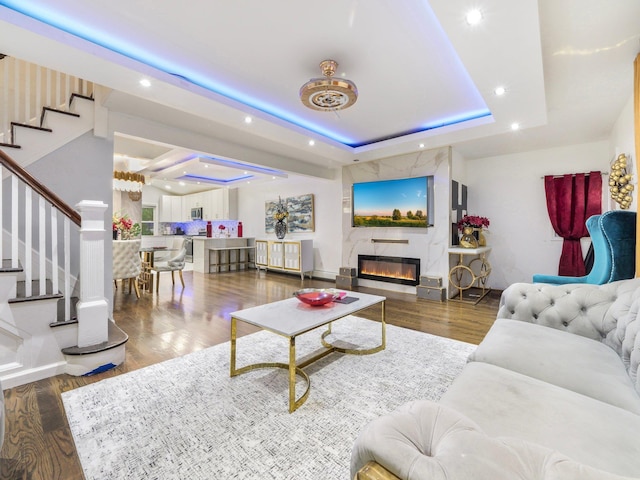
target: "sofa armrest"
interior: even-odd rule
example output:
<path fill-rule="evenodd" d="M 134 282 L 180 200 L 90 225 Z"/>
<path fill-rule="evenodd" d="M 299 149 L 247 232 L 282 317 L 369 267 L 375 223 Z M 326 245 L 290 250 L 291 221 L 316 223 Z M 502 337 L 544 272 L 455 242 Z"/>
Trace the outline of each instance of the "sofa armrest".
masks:
<path fill-rule="evenodd" d="M 633 300 L 640 295 L 640 279 L 630 279 L 602 285 L 582 284 L 551 285 L 543 284 L 516 283 L 507 288 L 502 295 L 497 318 L 514 319 L 542 325 L 580 335 L 596 340 L 601 341 L 611 335 L 620 317 L 628 312 Z"/>
<path fill-rule="evenodd" d="M 553 450 L 519 439 L 507 437 L 489 437 L 475 423 L 453 409 L 428 401 L 415 401 L 405 404 L 396 410 L 369 423 L 360 434 L 353 448 L 351 462 L 351 477 L 357 479 L 366 479 L 439 480 L 558 480 L 562 479 L 601 480 L 632 480 L 578 463 Z M 391 473 L 392 477 L 357 477 L 358 473 L 367 466 L 371 461 L 385 468 L 377 471 L 384 475 Z"/>

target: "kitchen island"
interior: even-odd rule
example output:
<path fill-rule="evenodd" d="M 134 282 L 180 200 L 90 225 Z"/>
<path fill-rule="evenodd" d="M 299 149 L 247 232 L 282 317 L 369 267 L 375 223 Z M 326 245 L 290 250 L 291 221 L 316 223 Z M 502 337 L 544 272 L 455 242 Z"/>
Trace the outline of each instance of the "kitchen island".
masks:
<path fill-rule="evenodd" d="M 195 272 L 208 273 L 214 273 L 243 270 L 254 264 L 255 244 L 255 238 L 233 238 L 229 237 L 217 238 L 213 238 L 198 236 L 193 236 L 193 268 Z"/>

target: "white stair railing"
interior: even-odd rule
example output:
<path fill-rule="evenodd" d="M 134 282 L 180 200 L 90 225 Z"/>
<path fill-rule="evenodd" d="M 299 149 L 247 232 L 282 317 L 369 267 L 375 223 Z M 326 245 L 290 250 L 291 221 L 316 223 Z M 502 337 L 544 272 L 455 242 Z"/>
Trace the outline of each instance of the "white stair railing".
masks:
<path fill-rule="evenodd" d="M 39 127 L 43 107 L 65 110 L 73 92 L 89 97 L 93 96 L 93 83 L 80 78 L 47 69 L 38 65 L 23 61 L 12 57 L 6 56 L 0 60 L 0 77 L 1 81 L 0 102 L 0 143 L 11 144 L 11 122 L 15 122 Z"/>

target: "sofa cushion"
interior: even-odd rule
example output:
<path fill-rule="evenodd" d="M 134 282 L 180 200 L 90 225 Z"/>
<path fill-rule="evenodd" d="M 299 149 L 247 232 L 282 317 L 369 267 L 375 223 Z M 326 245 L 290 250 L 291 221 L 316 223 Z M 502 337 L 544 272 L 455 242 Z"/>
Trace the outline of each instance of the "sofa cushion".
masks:
<path fill-rule="evenodd" d="M 474 353 L 470 356 L 470 360 L 493 364 L 588 396 L 625 409 L 640 415 L 640 399 L 622 360 L 614 350 L 600 342 L 551 328 L 516 320 L 498 319 Z"/>
<path fill-rule="evenodd" d="M 640 416 L 623 409 L 513 371 L 482 362 L 472 362 L 467 365 L 439 402 L 467 416 L 489 435 L 515 437 L 550 448 L 586 465 L 619 475 L 638 476 L 640 472 Z"/>

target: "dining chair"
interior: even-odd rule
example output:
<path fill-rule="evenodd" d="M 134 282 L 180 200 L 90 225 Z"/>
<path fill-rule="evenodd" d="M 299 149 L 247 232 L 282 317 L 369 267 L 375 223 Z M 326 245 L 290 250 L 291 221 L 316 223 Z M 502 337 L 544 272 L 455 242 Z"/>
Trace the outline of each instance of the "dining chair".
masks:
<path fill-rule="evenodd" d="M 142 270 L 142 265 L 139 251 L 141 240 L 136 240 L 115 240 L 112 242 L 113 252 L 113 279 L 117 290 L 117 280 L 129 280 L 129 292 L 131 292 L 131 287 L 133 284 L 137 298 L 141 298 L 138 285 L 138 277 Z"/>
<path fill-rule="evenodd" d="M 155 262 L 151 270 L 156 272 L 156 293 L 159 293 L 160 275 L 161 272 L 171 272 L 172 284 L 175 285 L 175 281 L 174 272 L 177 271 L 179 275 L 183 290 L 185 286 L 182 273 L 185 266 L 186 248 L 183 241 L 183 247 L 172 257 L 165 261 Z"/>

